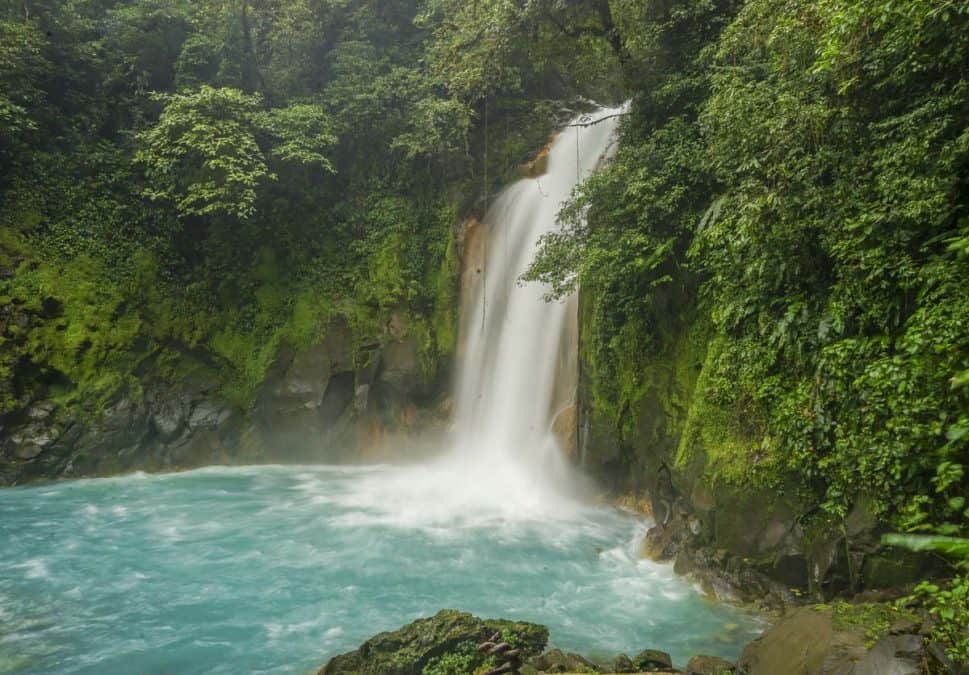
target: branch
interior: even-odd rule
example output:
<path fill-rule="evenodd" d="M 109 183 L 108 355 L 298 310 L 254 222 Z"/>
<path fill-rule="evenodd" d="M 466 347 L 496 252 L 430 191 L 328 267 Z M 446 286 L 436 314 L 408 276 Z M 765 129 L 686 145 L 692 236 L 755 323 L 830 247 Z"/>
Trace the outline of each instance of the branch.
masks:
<path fill-rule="evenodd" d="M 583 123 L 574 123 L 565 126 L 567 127 L 587 127 L 595 125 L 609 119 L 624 116 L 630 113 L 626 112 L 621 112 L 619 113 L 611 114 L 595 120 Z"/>

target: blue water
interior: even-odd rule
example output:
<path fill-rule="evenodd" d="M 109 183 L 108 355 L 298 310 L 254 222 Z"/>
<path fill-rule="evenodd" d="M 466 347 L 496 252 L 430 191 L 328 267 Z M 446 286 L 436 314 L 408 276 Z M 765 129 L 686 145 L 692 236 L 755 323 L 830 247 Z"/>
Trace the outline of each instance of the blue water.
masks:
<path fill-rule="evenodd" d="M 448 514 L 434 494 L 424 509 L 414 492 L 394 492 L 403 483 L 419 486 L 419 468 L 410 477 L 391 467 L 302 467 L 213 468 L 170 475 L 136 475 L 0 490 L 0 673 L 306 673 L 373 635 L 450 606 L 483 616 L 531 620 L 549 625 L 554 646 L 589 654 L 632 653 L 648 647 L 665 648 L 681 664 L 697 652 L 736 658 L 742 644 L 762 628 L 758 619 L 735 608 L 709 602 L 666 567 L 639 559 L 634 553 L 646 526 L 642 520 L 612 508 L 577 507 L 552 517 L 483 510 Z"/>

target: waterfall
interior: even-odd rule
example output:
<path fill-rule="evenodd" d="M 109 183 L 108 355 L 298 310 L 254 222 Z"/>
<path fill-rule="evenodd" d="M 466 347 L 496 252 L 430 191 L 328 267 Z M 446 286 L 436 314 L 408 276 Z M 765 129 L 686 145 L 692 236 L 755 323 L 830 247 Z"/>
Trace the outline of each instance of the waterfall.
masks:
<path fill-rule="evenodd" d="M 534 257 L 540 236 L 557 228 L 557 213 L 579 181 L 589 176 L 612 149 L 618 109 L 603 109 L 576 120 L 556 136 L 549 149 L 547 171 L 543 176 L 520 180 L 498 195 L 476 232 L 487 240 L 476 240 L 478 258 L 471 265 L 466 247 L 461 332 L 451 438 L 441 454 L 418 464 L 398 466 L 391 472 L 378 471 L 356 482 L 353 492 L 338 496 L 341 503 L 394 525 L 438 528 L 442 535 L 462 528 L 524 521 L 576 523 L 577 516 L 589 506 L 577 497 L 583 492 L 584 481 L 561 451 L 551 429 L 554 415 L 575 398 L 577 360 L 575 330 L 576 298 L 551 303 L 543 300 L 547 289 L 538 284 L 521 284 L 519 278 Z"/>
<path fill-rule="evenodd" d="M 487 239 L 484 266 L 475 272 L 472 289 L 465 296 L 472 301 L 462 308 L 462 349 L 455 392 L 454 445 L 451 458 L 472 469 L 466 474 L 493 483 L 508 497 L 516 496 L 527 503 L 570 491 L 575 479 L 551 429 L 554 414 L 570 401 L 561 401 L 563 388 L 569 399 L 575 399 L 575 355 L 562 355 L 563 341 L 569 331 L 568 321 L 575 322 L 575 298 L 549 302 L 544 299 L 548 289 L 537 283 L 522 284 L 518 280 L 534 258 L 541 235 L 556 230 L 558 212 L 577 184 L 591 174 L 613 148 L 619 109 L 603 109 L 576 119 L 555 138 L 548 151 L 546 174 L 520 180 L 499 194 L 483 219 Z M 572 364 L 571 373 L 563 373 L 561 363 Z"/>

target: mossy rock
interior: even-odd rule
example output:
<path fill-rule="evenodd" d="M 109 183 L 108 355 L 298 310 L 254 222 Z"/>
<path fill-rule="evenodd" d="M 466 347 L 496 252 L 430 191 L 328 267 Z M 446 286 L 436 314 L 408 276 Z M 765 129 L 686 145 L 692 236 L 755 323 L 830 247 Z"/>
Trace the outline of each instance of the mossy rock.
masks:
<path fill-rule="evenodd" d="M 672 669 L 672 661 L 671 656 L 667 653 L 659 650 L 651 649 L 646 649 L 637 654 L 632 660 L 633 665 L 640 670 L 645 671 L 667 669 Z"/>
<path fill-rule="evenodd" d="M 601 670 L 597 665 L 580 655 L 572 652 L 564 652 L 558 649 L 553 649 L 530 660 L 528 664 L 542 673 L 567 673 L 571 674 L 584 673 L 597 673 Z"/>
<path fill-rule="evenodd" d="M 917 553 L 896 549 L 889 549 L 874 555 L 866 556 L 862 569 L 862 578 L 866 588 L 873 589 L 896 588 L 920 580 L 920 573 L 925 559 Z"/>
<path fill-rule="evenodd" d="M 849 672 L 858 675 L 881 675 L 919 672 L 913 665 L 924 657 L 922 638 L 915 634 L 891 635 L 892 625 L 909 626 L 912 631 L 917 628 L 914 615 L 889 604 L 881 603 L 840 603 L 798 608 L 745 647 L 738 663 L 738 671 L 751 675 L 842 675 Z"/>
<path fill-rule="evenodd" d="M 498 632 L 522 652 L 523 658 L 540 654 L 548 640 L 548 629 L 538 624 L 500 620 L 483 620 L 470 614 L 453 610 L 442 610 L 433 617 L 419 619 L 395 631 L 381 633 L 364 642 L 358 649 L 335 657 L 318 671 L 318 675 L 421 675 L 432 662 L 439 663 L 449 655 L 466 659 L 467 672 L 472 672 L 485 662 L 486 657 L 476 652 L 475 647 Z"/>

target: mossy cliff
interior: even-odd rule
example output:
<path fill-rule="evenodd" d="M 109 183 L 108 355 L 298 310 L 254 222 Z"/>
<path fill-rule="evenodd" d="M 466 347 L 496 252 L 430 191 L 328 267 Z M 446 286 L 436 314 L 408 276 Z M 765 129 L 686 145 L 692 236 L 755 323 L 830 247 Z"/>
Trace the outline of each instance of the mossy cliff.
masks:
<path fill-rule="evenodd" d="M 635 324 L 628 325 L 607 351 L 594 349 L 598 298 L 593 289 L 583 289 L 580 306 L 580 389 L 579 452 L 581 465 L 610 493 L 649 512 L 656 524 L 644 542 L 644 553 L 652 558 L 675 561 L 679 573 L 696 573 L 712 593 L 780 606 L 814 597 L 904 586 L 934 569 L 929 559 L 899 550 L 883 551 L 877 537 L 885 526 L 871 513 L 870 504 L 860 499 L 842 521 L 822 515 L 819 504 L 759 447 L 770 441 L 760 420 L 739 401 L 726 405 L 721 392 L 733 384 L 716 378 L 718 359 L 722 357 L 724 336 L 717 336 L 702 315 L 692 311 L 670 312 L 661 341 L 652 341 L 648 350 L 635 334 Z"/>
<path fill-rule="evenodd" d="M 309 293 L 298 296 L 295 303 L 282 302 L 262 333 L 228 323 L 216 328 L 209 342 L 193 346 L 161 339 L 140 317 L 122 314 L 122 323 L 86 321 L 86 298 L 62 294 L 56 285 L 32 299 L 15 296 L 8 306 L 2 340 L 9 352 L 19 348 L 25 355 L 11 369 L 17 394 L 0 417 L 0 482 L 15 484 L 40 478 L 108 474 L 137 469 L 163 470 L 217 463 L 273 461 L 341 461 L 377 452 L 390 434 L 398 435 L 398 452 L 409 434 L 432 429 L 442 416 L 437 409 L 444 398 L 455 334 L 457 257 L 450 243 L 435 282 L 438 300 L 426 311 L 402 303 L 383 310 L 348 303 L 334 307 L 324 297 L 311 307 Z M 79 331 L 89 331 L 61 367 L 55 355 L 66 352 L 56 338 Z M 47 352 L 26 351 L 32 343 Z"/>

